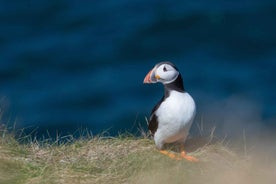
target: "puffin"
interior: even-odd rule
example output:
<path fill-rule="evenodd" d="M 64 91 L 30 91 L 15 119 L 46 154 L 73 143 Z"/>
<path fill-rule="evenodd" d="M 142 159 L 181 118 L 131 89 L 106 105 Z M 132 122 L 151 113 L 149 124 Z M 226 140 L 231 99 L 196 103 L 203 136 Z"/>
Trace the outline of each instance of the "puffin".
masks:
<path fill-rule="evenodd" d="M 190 128 L 193 122 L 194 118 L 196 114 L 196 106 L 194 101 L 190 94 L 185 90 L 182 77 L 177 67 L 172 63 L 168 61 L 164 61 L 156 64 L 153 69 L 150 70 L 145 77 L 143 83 L 149 84 L 156 83 L 162 83 L 164 87 L 164 94 L 160 101 L 155 105 L 151 112 L 150 118 L 148 124 L 148 128 L 150 132 L 153 136 L 154 141 L 157 148 L 161 153 L 173 159 L 178 160 L 186 159 L 186 160 L 195 162 L 199 160 L 192 156 L 186 154 L 184 148 L 184 144 L 189 133 Z M 173 143 L 180 146 L 180 153 L 176 153 L 170 152 L 164 149 L 164 145 Z"/>

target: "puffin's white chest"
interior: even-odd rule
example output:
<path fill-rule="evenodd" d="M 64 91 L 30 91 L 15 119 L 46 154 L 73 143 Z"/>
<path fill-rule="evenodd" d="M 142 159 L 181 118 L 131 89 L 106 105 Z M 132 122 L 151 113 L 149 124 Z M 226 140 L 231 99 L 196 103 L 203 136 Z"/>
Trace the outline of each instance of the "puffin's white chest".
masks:
<path fill-rule="evenodd" d="M 157 131 L 155 135 L 155 139 L 158 139 L 163 142 L 168 143 L 178 141 L 181 139 L 185 139 L 187 135 L 194 118 L 196 112 L 196 108 L 195 103 L 192 97 L 187 93 L 183 93 L 175 91 L 171 91 L 169 97 L 164 100 L 161 104 L 157 110 L 156 115 L 158 119 L 158 127 Z"/>

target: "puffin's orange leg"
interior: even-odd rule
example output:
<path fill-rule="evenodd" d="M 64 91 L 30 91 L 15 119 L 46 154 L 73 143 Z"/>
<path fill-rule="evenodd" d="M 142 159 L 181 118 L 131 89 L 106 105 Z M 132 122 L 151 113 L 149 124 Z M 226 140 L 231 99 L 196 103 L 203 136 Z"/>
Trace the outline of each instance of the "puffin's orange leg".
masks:
<path fill-rule="evenodd" d="M 172 159 L 177 160 L 181 160 L 181 158 L 179 158 L 176 154 L 169 152 L 165 150 L 160 150 L 160 154 L 161 153 L 171 158 Z"/>
<path fill-rule="evenodd" d="M 181 151 L 180 155 L 182 159 L 183 158 L 189 161 L 193 162 L 197 162 L 200 161 L 196 158 L 192 156 L 187 155 L 185 151 L 184 150 L 184 145 L 181 145 L 181 149 L 180 147 Z"/>

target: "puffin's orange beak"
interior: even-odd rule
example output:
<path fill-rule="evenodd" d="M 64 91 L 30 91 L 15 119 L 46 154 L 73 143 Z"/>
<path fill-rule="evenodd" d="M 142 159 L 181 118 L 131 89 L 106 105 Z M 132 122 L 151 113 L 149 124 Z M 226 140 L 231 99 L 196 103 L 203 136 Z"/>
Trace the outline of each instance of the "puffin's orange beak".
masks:
<path fill-rule="evenodd" d="M 146 76 L 145 77 L 143 83 L 152 83 L 153 81 L 152 82 L 151 77 L 153 70 L 154 69 L 150 70 Z"/>

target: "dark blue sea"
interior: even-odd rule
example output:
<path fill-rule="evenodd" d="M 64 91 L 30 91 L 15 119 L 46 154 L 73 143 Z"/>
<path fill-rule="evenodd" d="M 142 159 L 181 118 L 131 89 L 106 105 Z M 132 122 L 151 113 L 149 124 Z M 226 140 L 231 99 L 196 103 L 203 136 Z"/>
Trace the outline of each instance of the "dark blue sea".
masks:
<path fill-rule="evenodd" d="M 112 135 L 127 131 L 136 133 L 139 127 L 146 127 L 145 117 L 148 117 L 153 106 L 163 95 L 162 85 L 144 85 L 143 80 L 148 71 L 159 61 L 170 61 L 177 65 L 184 79 L 185 88 L 195 99 L 197 106 L 197 115 L 193 129 L 202 126 L 215 126 L 224 131 L 251 129 L 259 124 L 266 127 L 275 127 L 276 119 L 276 0 L 262 0 L 242 1 L 238 0 L 224 1 L 214 0 L 172 1 L 168 0 L 154 1 L 130 1 L 122 0 L 88 1 L 65 0 L 47 1 L 0 0 L 0 91 L 1 123 L 21 129 L 36 131 L 37 135 L 52 134 L 68 134 L 80 129 L 87 129 L 95 134 L 107 131 Z"/>

